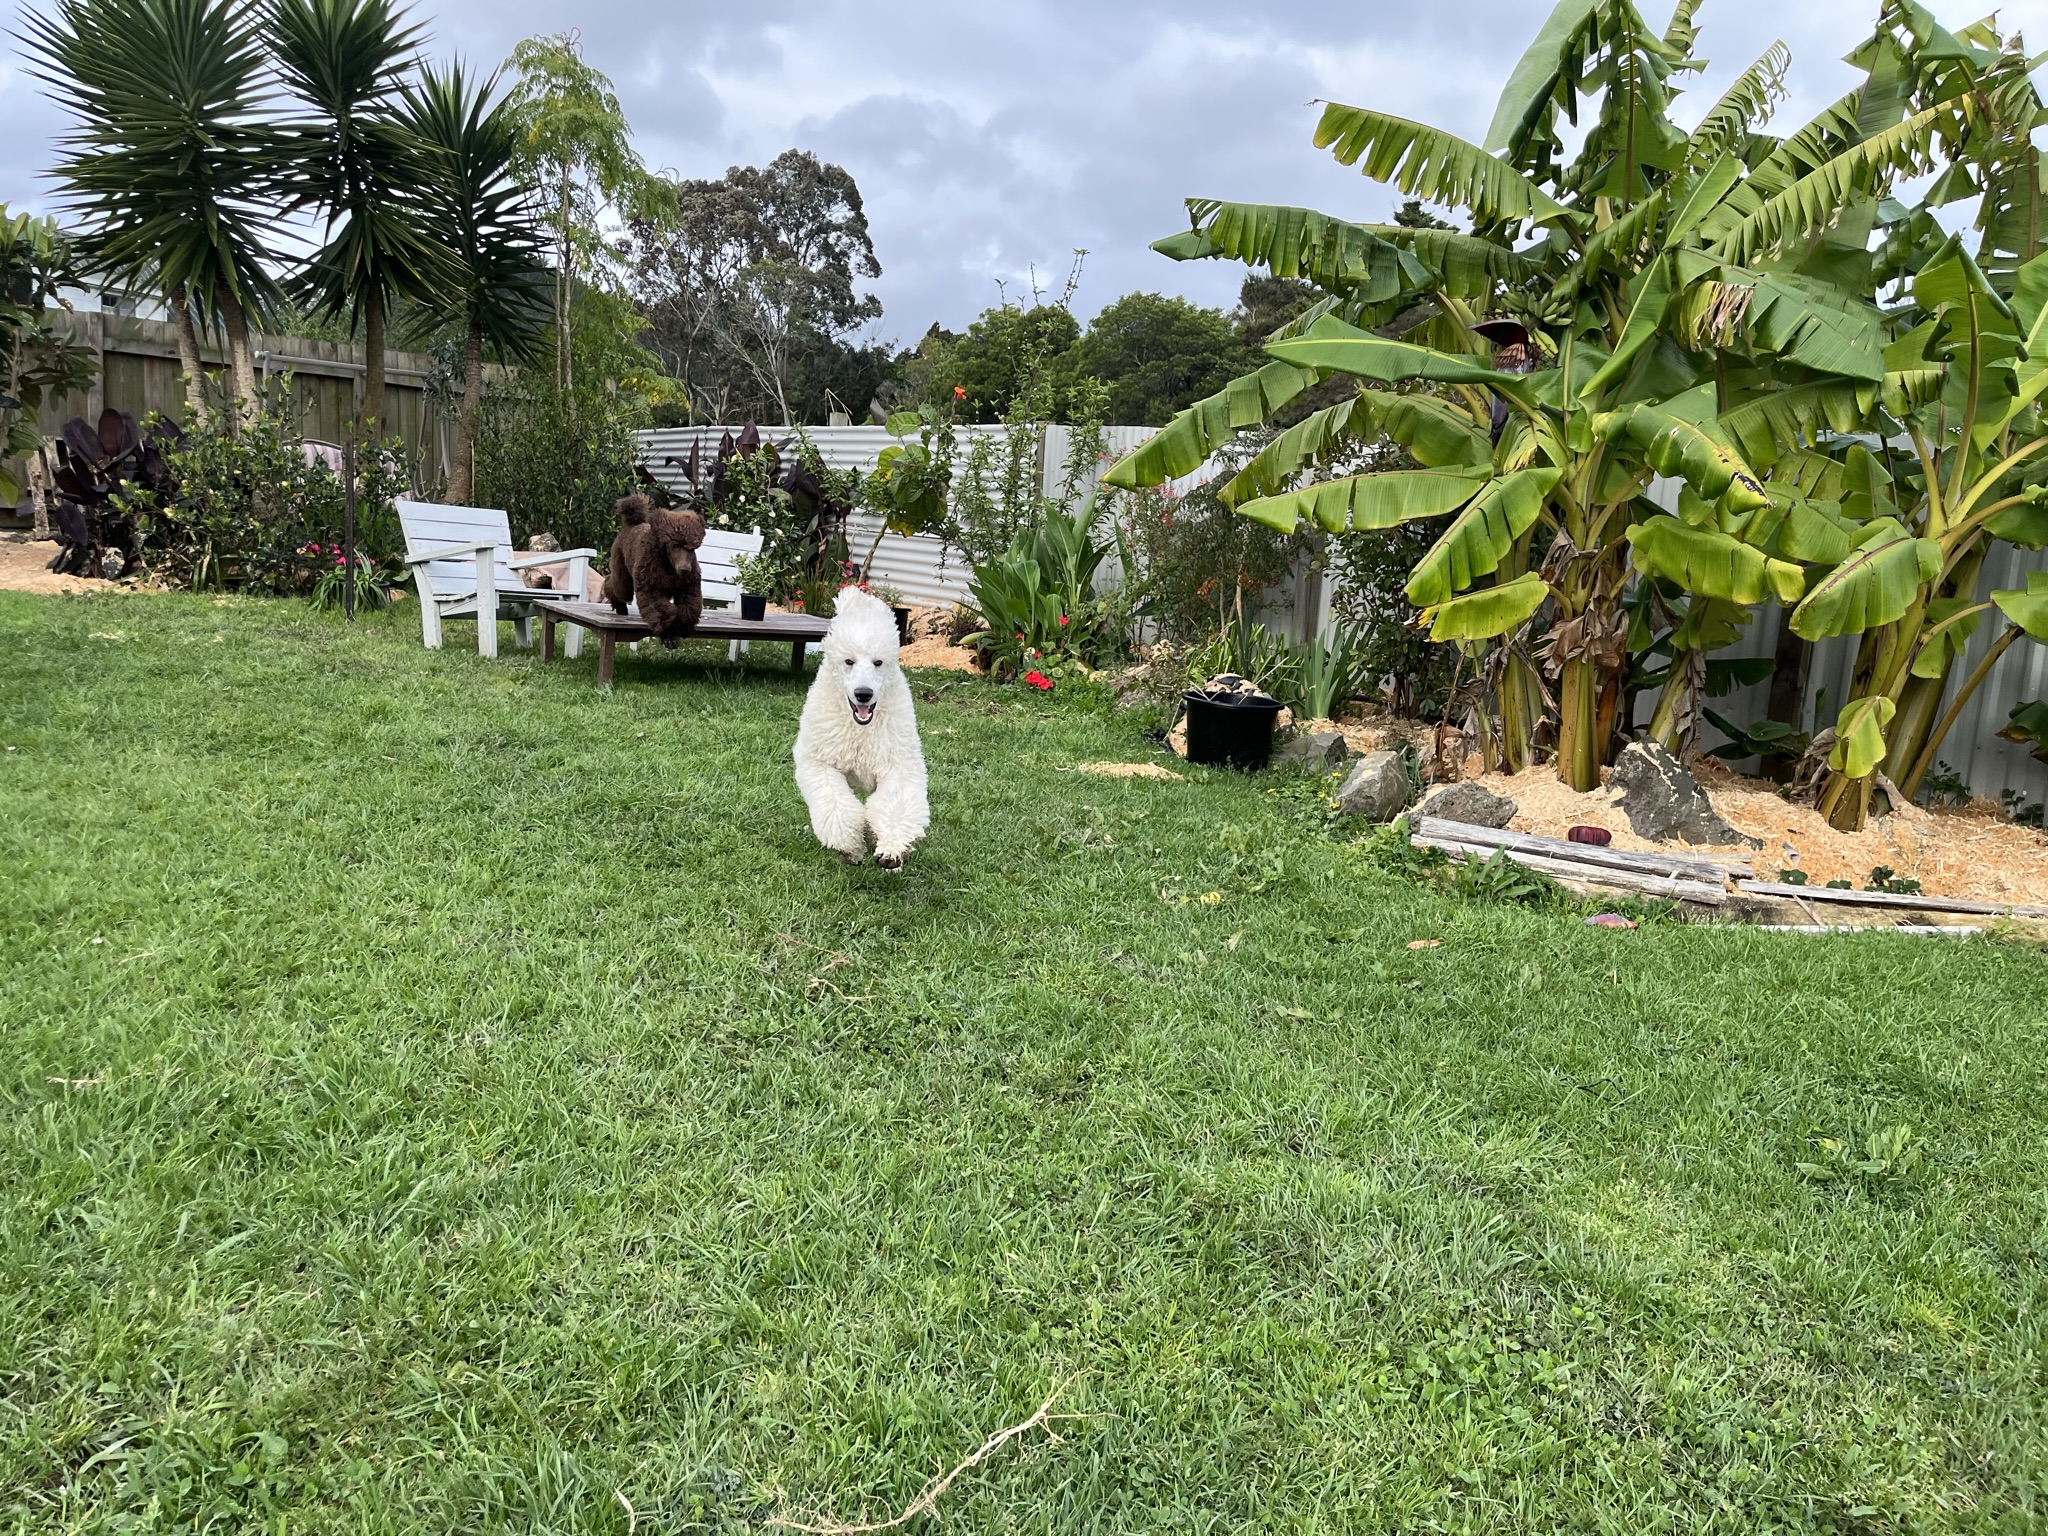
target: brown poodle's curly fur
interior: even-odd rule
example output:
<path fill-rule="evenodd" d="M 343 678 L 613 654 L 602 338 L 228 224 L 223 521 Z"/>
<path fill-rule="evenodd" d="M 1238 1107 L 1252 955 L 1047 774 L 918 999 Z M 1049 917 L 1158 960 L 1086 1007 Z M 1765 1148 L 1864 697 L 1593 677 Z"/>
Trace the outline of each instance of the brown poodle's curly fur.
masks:
<path fill-rule="evenodd" d="M 624 614 L 637 595 L 641 618 L 650 631 L 671 647 L 694 629 L 702 613 L 702 577 L 695 551 L 703 543 L 707 526 L 698 512 L 654 507 L 643 494 L 633 493 L 615 504 L 622 526 L 612 546 L 603 585 L 603 595 L 617 613 Z"/>

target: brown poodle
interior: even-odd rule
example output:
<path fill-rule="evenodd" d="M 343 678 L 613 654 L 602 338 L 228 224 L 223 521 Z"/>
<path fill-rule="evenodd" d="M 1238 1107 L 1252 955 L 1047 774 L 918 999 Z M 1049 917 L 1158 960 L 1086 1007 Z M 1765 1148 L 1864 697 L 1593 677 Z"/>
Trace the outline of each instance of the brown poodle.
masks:
<path fill-rule="evenodd" d="M 615 506 L 622 526 L 612 546 L 603 585 L 603 595 L 617 613 L 624 614 L 637 593 L 641 618 L 650 631 L 671 647 L 695 628 L 703 609 L 701 571 L 694 551 L 703 543 L 706 532 L 705 520 L 695 511 L 653 507 L 643 494 L 635 493 L 622 498 Z"/>

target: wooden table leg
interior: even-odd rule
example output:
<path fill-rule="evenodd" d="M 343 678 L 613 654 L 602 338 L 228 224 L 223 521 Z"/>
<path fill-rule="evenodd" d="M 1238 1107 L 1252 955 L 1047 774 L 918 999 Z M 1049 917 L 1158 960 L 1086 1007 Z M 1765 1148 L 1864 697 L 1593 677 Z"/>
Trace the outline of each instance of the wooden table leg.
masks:
<path fill-rule="evenodd" d="M 543 663 L 550 662 L 554 659 L 555 649 L 555 618 L 552 612 L 544 610 L 542 614 L 541 659 Z"/>
<path fill-rule="evenodd" d="M 597 681 L 600 687 L 608 687 L 612 686 L 616 649 L 616 633 L 606 629 L 601 635 L 599 664 Z"/>
<path fill-rule="evenodd" d="M 804 668 L 806 651 L 808 642 L 803 640 L 799 640 L 793 643 L 792 669 L 800 673 Z"/>

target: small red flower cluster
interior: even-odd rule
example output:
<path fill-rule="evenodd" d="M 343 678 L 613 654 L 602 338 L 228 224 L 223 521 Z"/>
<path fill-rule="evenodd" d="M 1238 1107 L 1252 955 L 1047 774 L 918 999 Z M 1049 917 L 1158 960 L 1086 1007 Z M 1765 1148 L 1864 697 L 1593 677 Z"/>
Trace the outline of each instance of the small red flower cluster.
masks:
<path fill-rule="evenodd" d="M 1024 675 L 1023 680 L 1026 684 L 1040 691 L 1050 691 L 1053 686 L 1052 681 L 1042 673 L 1036 670 L 1031 670 Z"/>
<path fill-rule="evenodd" d="M 964 402 L 967 397 L 967 393 L 963 386 L 956 384 L 953 392 L 955 400 Z"/>

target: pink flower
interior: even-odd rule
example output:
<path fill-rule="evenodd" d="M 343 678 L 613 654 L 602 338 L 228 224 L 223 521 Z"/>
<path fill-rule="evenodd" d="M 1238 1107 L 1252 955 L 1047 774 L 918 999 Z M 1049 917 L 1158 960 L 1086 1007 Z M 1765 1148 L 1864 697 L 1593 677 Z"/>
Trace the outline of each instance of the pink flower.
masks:
<path fill-rule="evenodd" d="M 1053 685 L 1051 680 L 1035 669 L 1026 673 L 1023 680 L 1026 684 L 1041 691 L 1050 691 Z"/>
<path fill-rule="evenodd" d="M 1066 627 L 1069 623 L 1069 617 L 1063 614 L 1058 617 L 1058 624 L 1062 627 Z"/>

